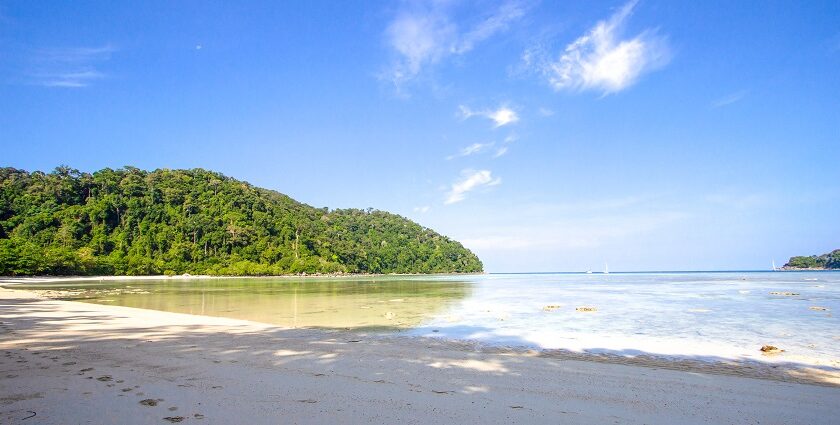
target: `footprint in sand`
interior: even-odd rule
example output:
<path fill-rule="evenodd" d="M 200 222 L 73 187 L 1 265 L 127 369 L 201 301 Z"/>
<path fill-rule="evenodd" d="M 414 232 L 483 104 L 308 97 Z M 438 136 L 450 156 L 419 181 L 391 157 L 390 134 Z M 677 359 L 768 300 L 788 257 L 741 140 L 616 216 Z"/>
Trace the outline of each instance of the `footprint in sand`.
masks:
<path fill-rule="evenodd" d="M 178 410 L 178 407 L 174 406 L 170 407 L 167 409 L 170 411 L 174 411 Z"/>
<path fill-rule="evenodd" d="M 172 423 L 175 423 L 182 422 L 185 418 L 181 416 L 176 416 L 172 417 L 164 417 L 163 419 Z"/>
<path fill-rule="evenodd" d="M 105 375 L 98 378 L 96 379 L 99 381 L 104 382 L 111 381 L 112 379 L 112 377 L 108 375 Z"/>
<path fill-rule="evenodd" d="M 139 404 L 149 407 L 153 407 L 157 406 L 159 401 L 164 401 L 161 399 L 145 399 L 140 401 L 139 400 Z"/>

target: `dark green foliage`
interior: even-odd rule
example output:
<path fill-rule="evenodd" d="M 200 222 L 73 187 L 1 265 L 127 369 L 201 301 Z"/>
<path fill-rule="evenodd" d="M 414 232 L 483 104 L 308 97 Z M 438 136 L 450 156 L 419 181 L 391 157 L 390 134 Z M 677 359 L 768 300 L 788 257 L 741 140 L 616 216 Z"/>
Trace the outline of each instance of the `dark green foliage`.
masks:
<path fill-rule="evenodd" d="M 818 256 L 793 256 L 785 266 L 787 268 L 800 268 L 823 269 L 840 269 L 840 249 Z"/>
<path fill-rule="evenodd" d="M 481 272 L 483 266 L 478 258 L 459 243 L 397 215 L 370 209 L 327 210 L 315 208 L 295 201 L 287 196 L 201 169 L 145 171 L 132 167 L 114 170 L 104 169 L 88 175 L 64 166 L 51 173 L 28 172 L 11 168 L 0 168 L 0 275 L 102 275 L 193 274 L 260 275 L 311 273 L 414 273 Z"/>

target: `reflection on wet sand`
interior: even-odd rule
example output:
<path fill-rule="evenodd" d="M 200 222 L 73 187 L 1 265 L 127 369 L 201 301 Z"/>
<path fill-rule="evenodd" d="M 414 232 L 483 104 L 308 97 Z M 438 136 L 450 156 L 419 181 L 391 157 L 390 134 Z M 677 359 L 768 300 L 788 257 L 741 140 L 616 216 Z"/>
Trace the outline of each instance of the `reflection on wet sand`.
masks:
<path fill-rule="evenodd" d="M 398 329 L 414 327 L 468 296 L 471 290 L 468 282 L 452 280 L 421 280 L 396 277 L 381 277 L 366 279 L 293 280 L 289 279 L 236 279 L 191 281 L 91 282 L 57 285 L 26 285 L 29 289 L 53 298 L 183 313 L 225 317 L 255 321 L 289 327 Z"/>

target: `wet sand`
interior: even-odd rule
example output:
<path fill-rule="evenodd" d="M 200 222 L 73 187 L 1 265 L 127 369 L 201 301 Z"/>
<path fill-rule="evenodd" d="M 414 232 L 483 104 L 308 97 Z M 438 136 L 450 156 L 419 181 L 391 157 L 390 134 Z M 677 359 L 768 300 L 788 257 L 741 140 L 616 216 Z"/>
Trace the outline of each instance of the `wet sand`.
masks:
<path fill-rule="evenodd" d="M 0 423 L 64 424 L 69 423 L 463 423 L 833 423 L 840 414 L 840 389 L 830 371 L 741 364 L 712 364 L 701 362 L 516 350 L 421 338 L 384 337 L 339 331 L 288 329 L 247 321 L 45 299 L 25 291 L 0 289 Z"/>

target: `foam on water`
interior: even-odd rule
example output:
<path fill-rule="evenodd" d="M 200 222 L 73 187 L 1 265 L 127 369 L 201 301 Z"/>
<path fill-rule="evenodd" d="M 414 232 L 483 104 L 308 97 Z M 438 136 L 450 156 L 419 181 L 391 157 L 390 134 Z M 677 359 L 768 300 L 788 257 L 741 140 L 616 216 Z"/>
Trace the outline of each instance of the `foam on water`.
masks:
<path fill-rule="evenodd" d="M 840 272 L 734 272 L 730 273 L 572 274 L 532 274 L 488 275 L 474 278 L 474 287 L 469 297 L 412 331 L 417 335 L 485 341 L 490 343 L 593 352 L 609 352 L 628 355 L 647 354 L 666 356 L 685 356 L 712 360 L 731 359 L 751 359 L 765 361 L 789 361 L 794 358 L 803 363 L 834 364 L 840 359 L 840 321 L 834 314 L 840 311 Z M 770 357 L 763 355 L 758 349 L 766 343 L 786 350 L 784 356 Z M 577 307 L 595 307 L 595 312 L 577 311 Z"/>

